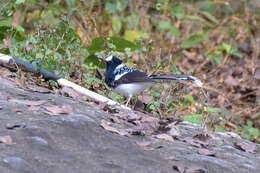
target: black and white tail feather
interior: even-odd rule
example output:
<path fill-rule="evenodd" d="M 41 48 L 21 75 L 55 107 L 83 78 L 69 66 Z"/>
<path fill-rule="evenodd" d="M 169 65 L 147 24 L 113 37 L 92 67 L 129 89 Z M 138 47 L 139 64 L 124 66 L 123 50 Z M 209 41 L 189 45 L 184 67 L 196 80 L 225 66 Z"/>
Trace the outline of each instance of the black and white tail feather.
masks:
<path fill-rule="evenodd" d="M 183 81 L 190 81 L 200 87 L 204 86 L 203 85 L 203 83 L 195 77 L 193 76 L 187 75 L 171 74 L 159 74 L 157 75 L 149 75 L 147 76 L 151 79 L 167 80 L 174 80 L 182 82 Z"/>
<path fill-rule="evenodd" d="M 125 96 L 128 97 L 126 104 L 127 105 L 133 96 L 137 94 L 156 83 L 156 80 L 173 80 L 181 82 L 186 81 L 190 81 L 197 85 L 197 86 L 202 87 L 203 83 L 195 77 L 193 76 L 188 75 L 170 74 L 165 74 L 149 75 L 142 71 L 127 67 L 120 59 L 114 56 L 110 56 L 106 58 L 98 58 L 106 62 L 107 66 L 106 71 L 105 81 L 108 86 L 120 94 Z"/>

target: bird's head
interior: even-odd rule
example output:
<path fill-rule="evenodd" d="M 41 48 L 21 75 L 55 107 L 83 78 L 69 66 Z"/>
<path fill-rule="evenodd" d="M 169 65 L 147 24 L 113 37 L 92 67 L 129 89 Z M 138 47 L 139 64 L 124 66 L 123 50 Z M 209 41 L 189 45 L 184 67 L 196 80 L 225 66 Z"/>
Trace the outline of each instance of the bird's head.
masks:
<path fill-rule="evenodd" d="M 107 63 L 107 65 L 111 65 L 115 66 L 119 65 L 123 63 L 120 59 L 114 56 L 111 55 L 105 58 L 98 57 L 100 58 L 97 58 Z"/>

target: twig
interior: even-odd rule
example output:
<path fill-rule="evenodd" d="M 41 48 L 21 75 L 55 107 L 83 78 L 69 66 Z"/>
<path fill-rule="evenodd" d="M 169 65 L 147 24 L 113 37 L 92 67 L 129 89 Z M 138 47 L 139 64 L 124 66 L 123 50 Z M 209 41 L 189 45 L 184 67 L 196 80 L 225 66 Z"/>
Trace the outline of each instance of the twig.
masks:
<path fill-rule="evenodd" d="M 52 78 L 54 80 L 61 86 L 64 87 L 69 87 L 73 89 L 77 92 L 88 97 L 89 98 L 95 101 L 105 103 L 111 106 L 118 106 L 121 108 L 125 109 L 130 110 L 130 108 L 120 104 L 106 97 L 89 90 L 76 84 L 58 76 L 56 76 L 53 74 L 51 72 L 48 72 L 49 76 L 54 75 Z M 15 58 L 13 58 L 10 56 L 3 54 L 0 53 L 0 64 L 2 64 L 5 66 L 10 66 L 15 64 L 19 65 L 19 63 L 17 62 L 15 62 Z M 25 68 L 25 70 L 28 70 L 26 67 Z M 24 62 L 25 64 L 27 63 L 25 62 Z M 40 70 L 43 71 L 43 69 Z M 16 63 L 13 63 L 14 62 Z"/>

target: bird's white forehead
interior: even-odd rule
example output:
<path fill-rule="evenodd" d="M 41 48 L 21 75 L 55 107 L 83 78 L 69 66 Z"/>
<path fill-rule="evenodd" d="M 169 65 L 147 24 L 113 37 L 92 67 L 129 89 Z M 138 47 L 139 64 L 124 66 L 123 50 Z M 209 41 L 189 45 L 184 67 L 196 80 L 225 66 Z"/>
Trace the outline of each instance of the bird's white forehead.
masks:
<path fill-rule="evenodd" d="M 112 55 L 110 56 L 109 56 L 104 60 L 108 61 L 111 61 L 113 57 Z"/>

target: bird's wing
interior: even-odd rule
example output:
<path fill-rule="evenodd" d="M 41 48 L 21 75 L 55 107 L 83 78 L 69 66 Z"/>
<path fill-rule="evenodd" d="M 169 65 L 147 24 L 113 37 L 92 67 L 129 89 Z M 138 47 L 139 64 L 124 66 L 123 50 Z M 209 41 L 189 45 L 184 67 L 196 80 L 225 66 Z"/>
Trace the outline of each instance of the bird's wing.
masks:
<path fill-rule="evenodd" d="M 114 82 L 118 84 L 126 83 L 141 82 L 153 82 L 153 80 L 148 77 L 146 73 L 138 70 L 134 70 L 134 71 L 127 73 L 119 78 L 120 79 L 115 80 Z"/>

